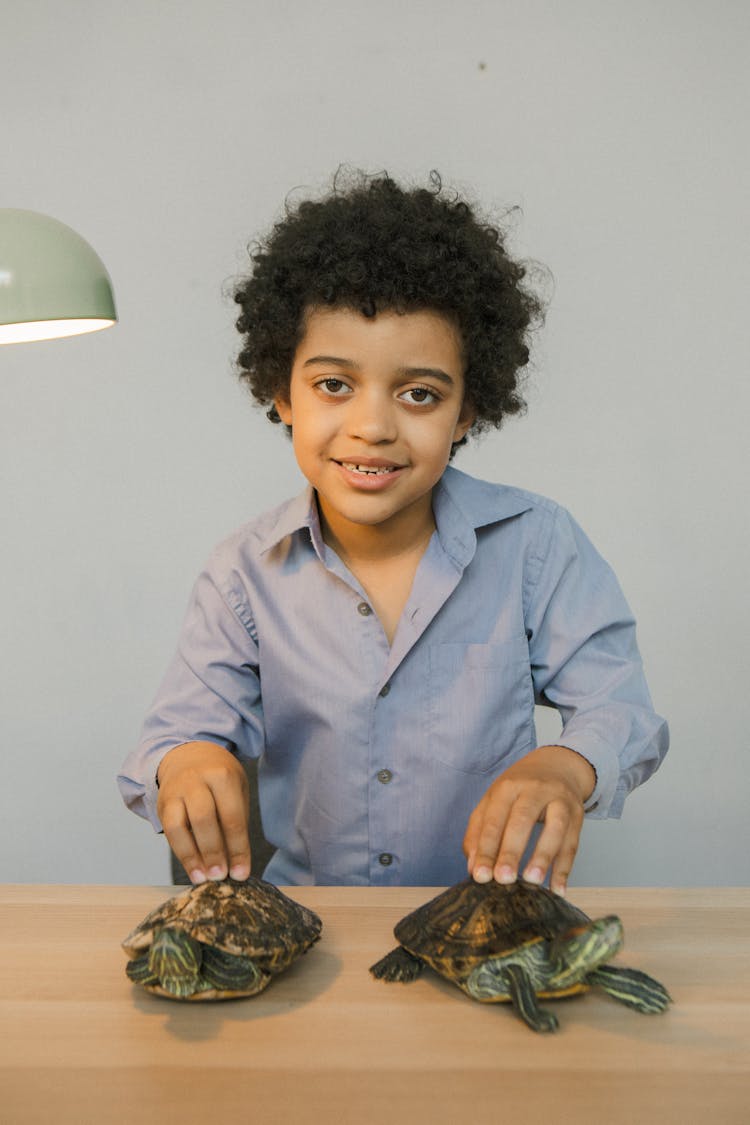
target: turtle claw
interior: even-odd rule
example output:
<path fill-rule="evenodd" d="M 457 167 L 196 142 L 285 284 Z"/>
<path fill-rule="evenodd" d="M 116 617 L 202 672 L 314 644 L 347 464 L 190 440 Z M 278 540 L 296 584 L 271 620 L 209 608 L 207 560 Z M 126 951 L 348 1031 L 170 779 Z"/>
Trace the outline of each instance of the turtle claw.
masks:
<path fill-rule="evenodd" d="M 506 985 L 515 1010 L 520 1018 L 535 1032 L 554 1032 L 559 1026 L 559 1022 L 554 1014 L 538 1005 L 533 986 L 526 970 L 520 964 L 510 963 L 502 967 L 500 974 Z"/>
<path fill-rule="evenodd" d="M 158 976 L 150 970 L 148 955 L 143 956 L 129 960 L 126 966 L 126 973 L 129 979 L 135 983 L 143 985 L 154 984 L 158 984 Z"/>
<path fill-rule="evenodd" d="M 529 1027 L 536 1032 L 553 1032 L 557 1030 L 559 1026 L 559 1022 L 557 1018 L 553 1013 L 546 1009 L 539 1008 L 537 1012 L 536 1017 L 533 1021 L 528 1019 L 523 1014 L 522 1017 Z"/>
<path fill-rule="evenodd" d="M 370 967 L 370 972 L 378 979 L 390 982 L 397 981 L 408 983 L 416 979 L 422 972 L 424 964 L 420 959 L 413 957 L 403 946 L 398 946 L 380 960 Z"/>
<path fill-rule="evenodd" d="M 662 984 L 640 970 L 604 964 L 587 975 L 587 982 L 601 986 L 608 995 L 629 1007 L 644 1014 L 662 1013 L 667 1009 L 672 1001 L 670 994 Z"/>

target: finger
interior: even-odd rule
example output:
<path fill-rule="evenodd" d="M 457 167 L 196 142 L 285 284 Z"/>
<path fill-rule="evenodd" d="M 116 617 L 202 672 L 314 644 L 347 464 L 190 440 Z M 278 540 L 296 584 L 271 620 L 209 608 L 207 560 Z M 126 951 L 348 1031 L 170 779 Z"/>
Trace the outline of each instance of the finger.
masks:
<path fill-rule="evenodd" d="M 580 817 L 576 817 L 571 824 L 564 838 L 557 855 L 553 862 L 550 880 L 551 889 L 559 894 L 564 895 L 567 890 L 568 879 L 574 863 L 578 848 L 583 821 L 583 811 L 581 810 Z"/>
<path fill-rule="evenodd" d="M 549 804 L 544 813 L 544 827 L 538 839 L 532 855 L 523 873 L 523 878 L 532 883 L 540 884 L 544 882 L 549 868 L 553 861 L 558 855 L 571 823 L 570 809 L 562 802 L 554 801 Z"/>
<path fill-rule="evenodd" d="M 487 801 L 484 797 L 481 802 L 476 806 L 470 815 L 462 844 L 463 851 L 467 859 L 467 868 L 470 874 L 473 868 L 480 835 L 484 811 Z"/>
<path fill-rule="evenodd" d="M 188 822 L 187 811 L 182 800 L 169 802 L 160 817 L 165 836 L 173 852 L 186 871 L 193 885 L 206 882 L 207 876 L 201 855 Z"/>
<path fill-rule="evenodd" d="M 214 797 L 224 841 L 230 876 L 235 879 L 244 880 L 249 876 L 251 868 L 251 853 L 248 829 L 249 802 L 243 790 L 237 784 L 228 786 L 223 792 L 214 793 Z"/>
<path fill-rule="evenodd" d="M 502 836 L 492 860 L 492 874 L 498 883 L 510 883 L 516 881 L 520 861 L 535 826 L 543 810 L 543 806 L 525 799 L 519 799 L 513 805 Z"/>
<path fill-rule="evenodd" d="M 195 840 L 201 859 L 201 865 L 209 880 L 220 880 L 226 878 L 228 869 L 228 861 L 223 834 L 220 824 L 214 799 L 210 790 L 206 787 L 185 800 L 189 825 Z"/>
<path fill-rule="evenodd" d="M 485 805 L 477 837 L 473 864 L 471 873 L 477 882 L 489 882 L 493 876 L 493 871 L 503 837 L 506 831 L 509 818 L 512 814 L 513 802 L 509 796 L 497 793 Z M 515 879 L 515 873 L 506 877 L 504 881 L 511 882 Z"/>

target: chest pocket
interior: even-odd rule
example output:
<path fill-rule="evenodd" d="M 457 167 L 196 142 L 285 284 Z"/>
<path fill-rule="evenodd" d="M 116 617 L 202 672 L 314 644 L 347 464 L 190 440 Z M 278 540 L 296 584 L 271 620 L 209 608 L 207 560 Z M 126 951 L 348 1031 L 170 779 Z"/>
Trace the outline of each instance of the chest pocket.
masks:
<path fill-rule="evenodd" d="M 488 772 L 504 761 L 509 765 L 530 748 L 534 738 L 534 697 L 526 635 L 498 644 L 444 644 L 431 646 L 429 651 L 428 730 L 431 754 L 446 765 L 463 772 L 476 773 Z"/>

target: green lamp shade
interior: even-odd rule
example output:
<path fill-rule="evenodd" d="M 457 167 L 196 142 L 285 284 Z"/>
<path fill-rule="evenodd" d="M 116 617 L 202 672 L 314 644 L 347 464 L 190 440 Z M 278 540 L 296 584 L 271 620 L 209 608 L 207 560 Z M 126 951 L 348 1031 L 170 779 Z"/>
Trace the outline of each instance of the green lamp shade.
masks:
<path fill-rule="evenodd" d="M 32 211 L 0 208 L 0 344 L 68 336 L 99 330 L 115 323 L 117 319 L 111 282 L 103 263 L 88 243 L 69 227 L 53 218 Z"/>

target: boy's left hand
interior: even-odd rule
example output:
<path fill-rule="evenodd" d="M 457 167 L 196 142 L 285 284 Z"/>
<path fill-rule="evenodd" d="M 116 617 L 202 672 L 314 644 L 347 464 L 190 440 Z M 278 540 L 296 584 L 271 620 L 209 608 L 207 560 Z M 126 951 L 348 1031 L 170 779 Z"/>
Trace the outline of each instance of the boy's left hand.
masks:
<path fill-rule="evenodd" d="M 534 826 L 539 821 L 545 823 L 532 856 L 522 875 L 530 882 L 542 883 L 551 866 L 550 886 L 553 891 L 564 895 L 577 850 L 584 815 L 583 806 L 596 785 L 596 775 L 592 766 L 580 755 L 565 747 L 543 746 L 528 753 L 494 781 L 470 816 L 462 847 L 468 859 L 468 870 L 477 882 L 489 882 L 493 877 L 500 883 L 511 883 L 516 880 L 520 861 Z"/>

